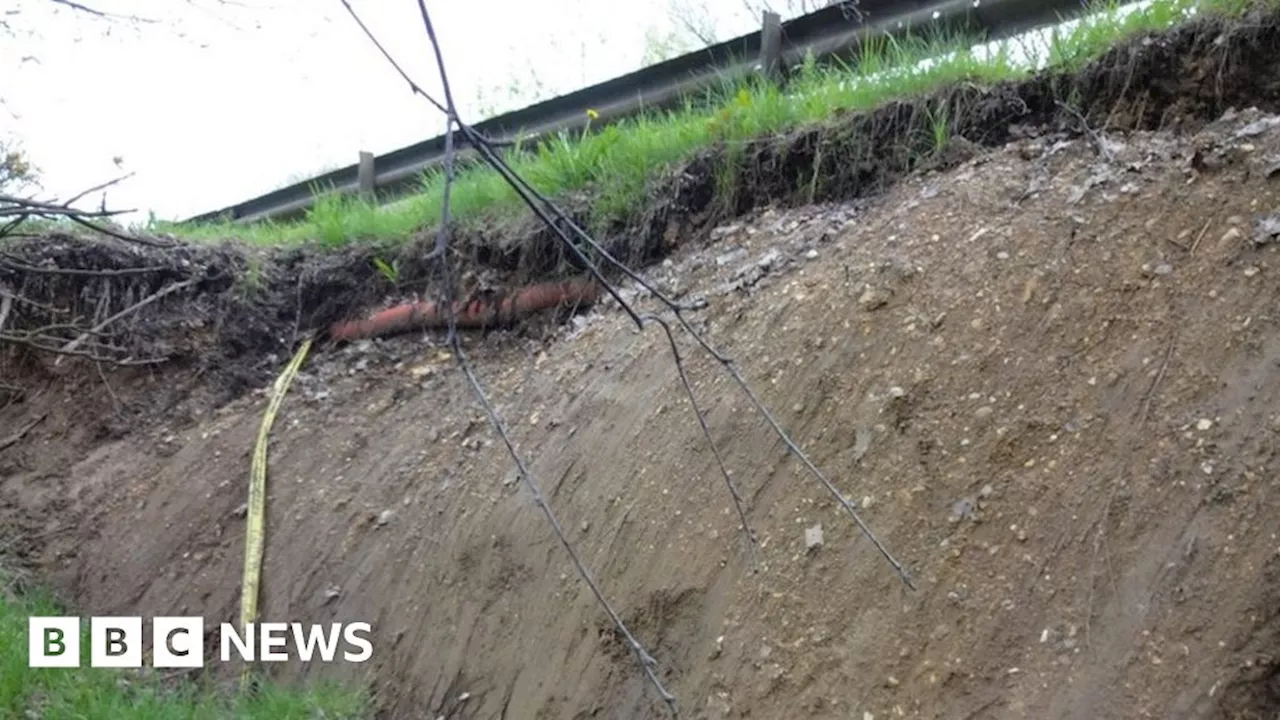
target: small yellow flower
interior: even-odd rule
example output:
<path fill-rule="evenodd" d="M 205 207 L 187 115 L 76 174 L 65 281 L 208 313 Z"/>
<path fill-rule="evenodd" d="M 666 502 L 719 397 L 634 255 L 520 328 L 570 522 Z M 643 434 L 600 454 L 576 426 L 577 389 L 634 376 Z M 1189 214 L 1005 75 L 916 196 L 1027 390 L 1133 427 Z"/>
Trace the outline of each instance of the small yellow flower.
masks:
<path fill-rule="evenodd" d="M 588 118 L 592 120 L 598 119 L 599 114 L 596 110 L 592 109 L 588 109 L 587 114 Z"/>

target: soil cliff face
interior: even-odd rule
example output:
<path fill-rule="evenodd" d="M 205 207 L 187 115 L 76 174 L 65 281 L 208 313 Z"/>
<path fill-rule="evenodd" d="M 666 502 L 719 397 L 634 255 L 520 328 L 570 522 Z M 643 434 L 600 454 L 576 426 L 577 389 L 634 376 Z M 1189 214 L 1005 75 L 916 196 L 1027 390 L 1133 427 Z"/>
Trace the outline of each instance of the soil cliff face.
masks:
<path fill-rule="evenodd" d="M 1056 127 L 1004 128 L 1009 144 L 968 150 L 869 199 L 753 211 L 701 237 L 689 237 L 649 275 L 671 294 L 709 299 L 693 317 L 738 363 L 768 406 L 910 571 L 919 589 L 909 591 L 710 358 L 682 339 L 690 379 L 759 537 L 760 572 L 752 573 L 740 524 L 658 329 L 637 333 L 608 301 L 564 327 L 470 340 L 478 371 L 574 544 L 690 718 L 1274 718 L 1280 709 L 1277 451 L 1280 440 L 1277 215 L 1280 210 L 1280 118 L 1244 107 L 1185 131 L 1063 133 Z M 317 351 L 286 398 L 272 438 L 263 618 L 306 622 L 371 621 L 375 656 L 368 666 L 282 666 L 282 674 L 324 674 L 374 682 L 385 717 L 508 718 L 660 717 L 662 707 L 535 507 L 447 354 L 418 335 Z M 5 381 L 24 388 L 0 409 L 5 434 L 43 418 L 0 454 L 0 508 L 25 558 L 86 614 L 196 614 L 230 622 L 237 614 L 249 456 L 266 401 L 261 390 L 227 403 L 206 385 L 217 372 L 121 371 L 48 380 L 48 370 L 26 367 Z M 163 408 L 146 422 L 112 434 L 123 407 Z"/>

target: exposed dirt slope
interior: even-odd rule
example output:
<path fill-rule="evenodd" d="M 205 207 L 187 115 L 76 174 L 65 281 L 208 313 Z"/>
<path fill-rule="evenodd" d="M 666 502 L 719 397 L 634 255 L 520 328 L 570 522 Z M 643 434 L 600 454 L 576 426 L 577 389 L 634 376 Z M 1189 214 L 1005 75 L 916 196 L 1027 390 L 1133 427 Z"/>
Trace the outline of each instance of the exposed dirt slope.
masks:
<path fill-rule="evenodd" d="M 713 300 L 704 319 L 808 450 L 849 495 L 863 499 L 872 526 L 913 571 L 921 589 L 908 593 L 711 364 L 700 358 L 690 372 L 762 539 L 765 570 L 752 577 L 729 504 L 656 332 L 635 336 L 618 312 L 602 307 L 560 341 L 499 340 L 479 368 L 583 555 L 658 661 L 690 717 L 1166 718 L 1275 716 L 1277 607 L 1276 458 L 1280 395 L 1275 245 L 1253 246 L 1254 218 L 1280 206 L 1269 170 L 1280 156 L 1280 121 L 1248 112 L 1185 139 L 1157 133 L 1107 139 L 1108 162 L 1088 140 L 1028 139 L 944 173 L 917 178 L 865 206 L 822 206 L 754 218 L 717 232 L 717 243 L 681 253 L 655 275 Z M 520 487 L 453 369 L 412 337 L 352 347 L 313 362 L 285 404 L 273 446 L 265 616 L 318 621 L 372 619 L 378 652 L 374 677 L 390 717 L 647 717 L 654 700 Z M 59 452 L 83 405 L 52 387 L 35 404 L 54 414 L 5 457 L 4 498 L 26 518 L 34 557 L 86 612 L 235 616 L 247 457 L 264 401 L 241 399 L 184 430 L 102 444 L 83 460 Z M 821 523 L 826 544 L 807 554 L 803 529 Z"/>
<path fill-rule="evenodd" d="M 864 506 L 866 519 L 911 571 L 920 589 L 908 592 L 711 361 L 686 344 L 692 381 L 761 537 L 763 572 L 752 575 L 731 505 L 657 329 L 638 336 L 608 303 L 560 330 L 497 335 L 472 343 L 479 370 L 557 512 L 610 598 L 655 657 L 688 718 L 1275 718 L 1280 711 L 1280 540 L 1276 533 L 1280 405 L 1277 246 L 1265 229 L 1280 205 L 1280 118 L 1247 109 L 1195 129 L 1229 95 L 1163 87 L 1159 77 L 1122 86 L 1140 100 L 1155 97 L 1194 130 L 1064 135 L 1059 127 L 1000 127 L 994 150 L 961 141 L 958 166 L 916 175 L 873 200 L 762 211 L 716 229 L 705 243 L 688 234 L 652 276 L 677 295 L 706 294 L 711 306 L 697 314 L 815 461 Z M 373 668 L 312 667 L 309 672 L 373 680 L 386 717 L 629 718 L 659 716 L 660 706 L 539 516 L 448 357 L 420 337 L 321 350 L 304 368 L 282 409 L 273 441 L 263 613 L 267 619 L 374 622 Z M 284 348 L 295 316 L 274 303 L 238 353 L 208 354 L 223 344 L 179 343 L 179 370 L 110 372 L 17 367 L 0 402 L 0 438 L 45 418 L 0 454 L 0 519 L 26 558 L 86 614 L 195 614 L 230 621 L 237 611 L 248 460 L 265 401 L 261 391 L 225 404 L 221 373 L 256 383 L 285 361 L 247 352 Z M 1274 109 L 1275 24 L 1250 26 L 1252 46 L 1192 42 L 1221 74 L 1242 83 L 1253 56 L 1262 106 Z M 334 316 L 318 281 L 306 287 L 316 319 Z M 143 426 L 123 416 L 122 407 L 158 408 Z M 804 530 L 821 524 L 825 543 L 807 550 Z M 219 313 L 193 304 L 190 316 L 205 322 Z M 283 294 L 289 282 L 268 279 L 268 291 Z"/>

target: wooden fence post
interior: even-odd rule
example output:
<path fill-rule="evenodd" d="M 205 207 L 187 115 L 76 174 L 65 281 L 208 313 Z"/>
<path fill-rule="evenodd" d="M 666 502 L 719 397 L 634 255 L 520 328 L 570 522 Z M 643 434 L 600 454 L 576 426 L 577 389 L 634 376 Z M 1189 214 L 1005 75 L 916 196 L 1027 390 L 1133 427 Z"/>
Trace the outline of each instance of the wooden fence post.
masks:
<path fill-rule="evenodd" d="M 781 79 L 780 57 L 781 51 L 781 19 L 778 13 L 766 10 L 763 14 L 762 22 L 760 62 L 761 70 L 766 77 L 775 82 Z"/>
<path fill-rule="evenodd" d="M 359 151 L 358 176 L 358 189 L 360 197 L 370 201 L 374 200 L 375 194 L 375 176 L 374 155 L 366 151 Z"/>

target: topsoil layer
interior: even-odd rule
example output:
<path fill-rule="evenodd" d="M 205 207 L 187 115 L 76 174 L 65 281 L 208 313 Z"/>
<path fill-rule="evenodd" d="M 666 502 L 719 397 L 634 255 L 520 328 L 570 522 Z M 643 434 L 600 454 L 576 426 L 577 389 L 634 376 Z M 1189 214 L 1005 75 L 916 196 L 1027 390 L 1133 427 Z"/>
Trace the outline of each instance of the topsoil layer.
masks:
<path fill-rule="evenodd" d="M 908 591 L 713 361 L 682 340 L 690 381 L 746 505 L 762 565 L 753 575 L 732 505 L 658 330 L 637 334 L 610 302 L 562 327 L 545 325 L 468 340 L 480 376 L 575 546 L 690 718 L 1275 718 L 1280 711 L 1280 543 L 1275 528 L 1280 403 L 1276 212 L 1280 204 L 1280 18 L 1260 15 L 1231 25 L 1208 21 L 1125 45 L 1081 73 L 995 87 L 966 86 L 758 144 L 735 156 L 740 184 L 729 198 L 713 191 L 723 154 L 710 153 L 657 186 L 646 218 L 607 237 L 639 264 L 669 293 L 711 301 L 693 320 L 735 359 L 766 404 L 911 572 L 919 590 Z M 20 335 L 78 316 L 105 318 L 174 283 L 191 284 L 112 324 L 87 342 L 102 364 L 9 345 L 0 379 L 0 518 L 20 556 L 85 615 L 203 615 L 212 623 L 237 618 L 248 461 L 270 383 L 298 336 L 390 294 L 369 262 L 378 250 L 250 252 L 238 246 L 155 248 L 45 237 L 3 247 L 0 281 L 18 297 L 2 330 Z M 663 709 L 531 501 L 457 371 L 431 339 L 417 336 L 316 350 L 285 401 L 273 436 L 263 611 L 266 620 L 373 622 L 375 654 L 370 666 L 282 666 L 278 672 L 372 679 L 385 717 L 507 718 L 656 717 Z M 469 288 L 574 272 L 534 228 L 499 241 L 468 237 Z M 958 137 L 939 155 L 920 131 L 937 104 L 946 102 Z M 413 249 L 405 250 L 401 278 L 410 285 L 430 277 Z"/>

